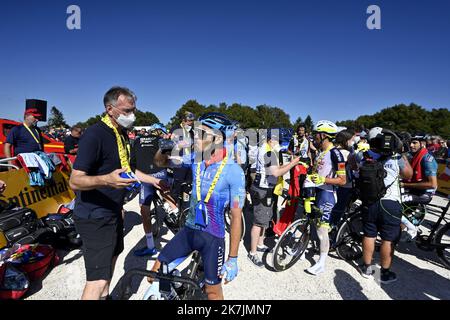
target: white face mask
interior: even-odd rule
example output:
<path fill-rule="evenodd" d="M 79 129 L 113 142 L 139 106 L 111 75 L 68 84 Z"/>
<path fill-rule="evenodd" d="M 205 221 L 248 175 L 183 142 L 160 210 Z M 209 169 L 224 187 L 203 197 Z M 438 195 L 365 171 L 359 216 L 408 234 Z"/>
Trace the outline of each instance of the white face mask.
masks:
<path fill-rule="evenodd" d="M 350 147 L 354 146 L 355 143 L 354 140 L 349 140 L 348 143 L 348 147 Z"/>
<path fill-rule="evenodd" d="M 356 144 L 360 141 L 360 137 L 358 136 L 355 137 L 353 142 L 355 143 L 353 144 Z"/>
<path fill-rule="evenodd" d="M 136 119 L 135 114 L 133 113 L 125 117 L 122 113 L 116 120 L 119 125 L 125 128 L 130 128 L 134 123 Z"/>
<path fill-rule="evenodd" d="M 278 153 L 281 149 L 281 146 L 279 144 L 275 144 L 277 145 L 272 146 L 272 150 Z"/>

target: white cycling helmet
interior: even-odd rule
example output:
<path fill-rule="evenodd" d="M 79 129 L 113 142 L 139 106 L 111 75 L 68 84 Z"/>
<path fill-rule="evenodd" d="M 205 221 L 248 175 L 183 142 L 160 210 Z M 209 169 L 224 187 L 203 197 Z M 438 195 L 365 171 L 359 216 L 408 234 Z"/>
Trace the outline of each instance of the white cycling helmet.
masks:
<path fill-rule="evenodd" d="M 369 141 L 383 135 L 383 128 L 379 127 L 375 127 L 370 130 L 367 139 L 368 137 L 368 141 Z"/>
<path fill-rule="evenodd" d="M 316 133 L 324 133 L 328 135 L 333 136 L 337 134 L 339 130 L 335 123 L 332 122 L 327 120 L 319 120 L 314 126 L 312 131 Z"/>

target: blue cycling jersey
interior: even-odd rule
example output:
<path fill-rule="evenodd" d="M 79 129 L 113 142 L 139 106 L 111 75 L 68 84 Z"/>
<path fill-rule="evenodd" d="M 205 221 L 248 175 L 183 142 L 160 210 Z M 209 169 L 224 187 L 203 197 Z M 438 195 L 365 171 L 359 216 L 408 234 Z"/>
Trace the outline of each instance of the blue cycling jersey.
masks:
<path fill-rule="evenodd" d="M 421 163 L 421 167 L 422 165 L 424 175 L 428 177 L 431 176 L 437 176 L 438 166 L 438 165 L 434 157 L 429 153 L 428 153 L 422 158 Z"/>
<path fill-rule="evenodd" d="M 193 163 L 196 155 L 192 155 L 190 162 L 185 158 L 182 166 L 192 166 L 193 181 L 189 212 L 186 221 L 186 226 L 192 229 L 204 231 L 216 237 L 221 238 L 225 238 L 225 231 L 224 212 L 227 207 L 234 209 L 242 209 L 244 205 L 246 195 L 245 186 L 245 176 L 242 169 L 233 159 L 229 158 L 223 170 L 215 187 L 211 197 L 206 205 L 208 220 L 208 224 L 205 229 L 195 224 L 195 211 L 198 201 L 196 192 L 197 188 L 197 163 Z M 200 167 L 201 183 L 201 200 L 205 199 L 215 175 L 221 164 L 221 161 L 211 164 L 207 168 L 203 160 Z"/>

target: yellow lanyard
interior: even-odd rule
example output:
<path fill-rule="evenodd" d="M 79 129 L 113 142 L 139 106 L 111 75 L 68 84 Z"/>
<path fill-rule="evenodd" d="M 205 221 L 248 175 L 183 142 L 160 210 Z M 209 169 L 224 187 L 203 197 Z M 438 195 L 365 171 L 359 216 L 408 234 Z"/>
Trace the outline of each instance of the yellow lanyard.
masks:
<path fill-rule="evenodd" d="M 215 188 L 221 174 L 227 162 L 228 158 L 228 153 L 223 160 L 215 175 L 204 201 L 205 204 L 209 202 L 211 196 Z M 200 176 L 201 163 L 197 163 L 196 178 L 196 188 L 197 198 L 198 202 L 201 202 L 201 180 Z"/>
<path fill-rule="evenodd" d="M 183 140 L 186 141 L 189 139 L 190 143 L 191 142 L 193 141 L 190 141 L 191 137 L 189 133 L 189 131 L 184 128 L 183 124 L 180 124 L 180 125 L 183 130 Z M 184 148 L 184 153 L 185 155 L 189 155 L 191 153 L 191 149 L 189 147 L 185 147 L 187 148 Z"/>
<path fill-rule="evenodd" d="M 316 173 L 317 173 L 318 166 L 320 162 L 326 155 L 334 146 L 331 142 L 330 145 L 324 152 L 320 154 L 316 161 L 314 165 L 313 172 Z"/>
<path fill-rule="evenodd" d="M 27 129 L 38 145 L 40 145 L 40 141 L 39 140 L 28 126 L 25 123 L 23 124 L 26 129 Z"/>
<path fill-rule="evenodd" d="M 277 160 L 277 165 L 279 165 L 280 164 L 279 157 L 276 151 L 274 151 L 270 145 L 270 143 L 269 145 L 266 141 L 266 152 L 273 152 Z"/>
<path fill-rule="evenodd" d="M 122 168 L 126 168 L 129 172 L 131 170 L 129 162 L 130 146 L 125 140 L 122 135 L 120 135 L 116 127 L 114 127 L 109 116 L 105 115 L 102 119 L 102 123 L 103 122 L 114 131 L 116 138 L 116 139 L 121 165 Z"/>

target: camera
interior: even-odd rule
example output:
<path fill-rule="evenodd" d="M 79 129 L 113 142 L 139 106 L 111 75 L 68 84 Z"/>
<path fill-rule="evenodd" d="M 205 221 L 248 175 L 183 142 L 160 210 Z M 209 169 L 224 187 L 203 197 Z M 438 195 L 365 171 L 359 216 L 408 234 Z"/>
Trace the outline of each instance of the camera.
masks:
<path fill-rule="evenodd" d="M 170 139 L 161 139 L 159 142 L 159 148 L 161 151 L 161 153 L 166 154 L 171 153 L 172 151 L 175 147 L 175 142 Z"/>
<path fill-rule="evenodd" d="M 386 156 L 390 156 L 395 154 L 399 154 L 403 152 L 403 143 L 399 137 L 393 132 L 387 129 L 377 128 L 382 130 L 376 133 L 376 136 L 372 136 L 369 134 L 369 139 L 370 148 L 377 151 L 382 154 Z"/>

